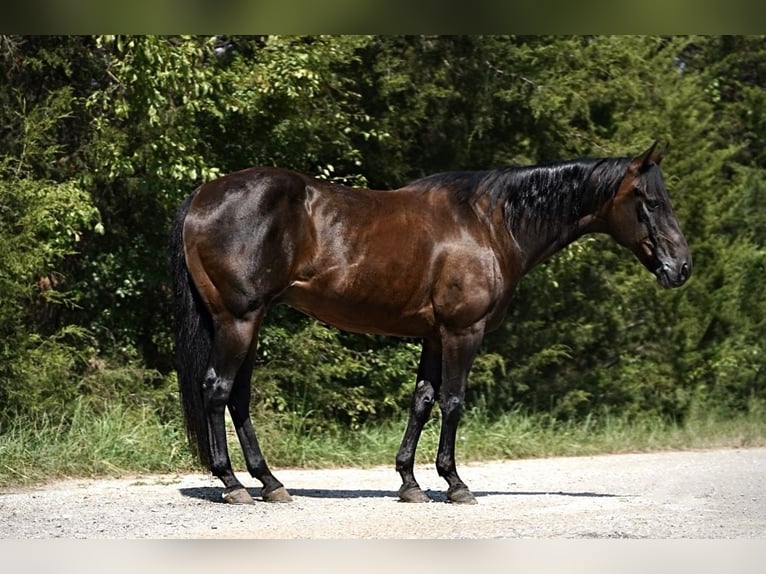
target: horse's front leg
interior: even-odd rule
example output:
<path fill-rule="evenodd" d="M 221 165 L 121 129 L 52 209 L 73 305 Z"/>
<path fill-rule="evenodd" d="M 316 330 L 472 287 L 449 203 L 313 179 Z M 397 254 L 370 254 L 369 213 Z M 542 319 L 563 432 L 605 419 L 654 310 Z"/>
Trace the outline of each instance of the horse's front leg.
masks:
<path fill-rule="evenodd" d="M 437 471 L 448 483 L 447 497 L 450 502 L 466 504 L 476 504 L 476 499 L 457 473 L 455 458 L 455 445 L 458 426 L 463 409 L 467 377 L 483 336 L 483 326 L 479 325 L 460 333 L 444 333 L 442 339 L 442 384 L 440 400 L 440 407 L 442 414 L 442 422 L 436 462 Z"/>
<path fill-rule="evenodd" d="M 402 485 L 398 492 L 399 498 L 405 502 L 430 502 L 429 498 L 421 489 L 414 476 L 414 465 L 416 449 L 422 430 L 430 415 L 441 380 L 441 352 L 439 343 L 425 340 L 423 344 L 418 370 L 416 387 L 413 396 L 408 423 L 401 445 L 396 457 L 396 468 L 402 479 Z"/>

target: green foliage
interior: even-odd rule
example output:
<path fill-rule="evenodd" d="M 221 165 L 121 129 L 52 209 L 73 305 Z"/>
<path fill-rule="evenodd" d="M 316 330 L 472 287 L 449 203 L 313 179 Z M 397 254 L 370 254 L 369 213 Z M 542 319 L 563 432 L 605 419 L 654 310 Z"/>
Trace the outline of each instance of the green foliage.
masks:
<path fill-rule="evenodd" d="M 409 404 L 419 353 L 419 347 L 412 343 L 399 343 L 384 338 L 366 337 L 362 340 L 323 326 L 313 321 L 299 320 L 297 329 L 293 330 L 277 325 L 266 325 L 260 340 L 260 362 L 255 371 L 254 386 L 265 411 L 286 412 L 302 417 L 302 424 L 307 428 L 321 428 L 330 421 L 337 420 L 354 427 L 371 420 L 384 420 L 400 412 Z"/>
<path fill-rule="evenodd" d="M 710 262 L 710 275 L 701 280 L 699 299 L 702 305 L 697 314 L 699 343 L 690 355 L 694 360 L 691 376 L 696 393 L 723 412 L 745 409 L 750 400 L 766 400 L 766 360 L 763 343 L 766 332 L 766 299 L 763 288 L 766 278 L 765 229 L 760 201 L 766 189 L 762 171 L 750 168 L 739 168 L 731 182 L 733 192 L 716 202 L 720 215 L 710 221 L 712 236 L 703 252 Z"/>
<path fill-rule="evenodd" d="M 664 292 L 632 256 L 604 237 L 585 238 L 538 267 L 521 282 L 503 327 L 488 336 L 472 372 L 467 399 L 491 420 L 517 408 L 574 423 L 614 414 L 636 420 L 647 414 L 683 421 L 710 407 L 726 412 L 748 412 L 766 401 L 763 346 L 766 221 L 763 210 L 766 41 L 763 37 L 555 36 L 66 36 L 7 36 L 0 45 L 0 354 L 0 422 L 20 413 L 60 411 L 72 419 L 74 398 L 85 394 L 99 406 L 123 397 L 133 409 L 149 404 L 153 415 L 170 422 L 177 416 L 167 269 L 167 228 L 178 203 L 200 182 L 255 164 L 278 165 L 357 185 L 394 188 L 419 175 L 452 169 L 477 169 L 587 155 L 628 155 L 657 139 L 671 144 L 662 166 L 678 218 L 693 251 L 695 272 L 682 290 Z M 320 433 L 338 423 L 356 429 L 393 418 L 408 407 L 419 353 L 417 342 L 345 334 L 319 325 L 285 308 L 270 311 L 257 358 L 254 404 L 262 418 L 275 414 L 303 433 Z"/>
<path fill-rule="evenodd" d="M 68 276 L 60 272 L 63 260 L 74 253 L 84 231 L 98 226 L 98 213 L 92 204 L 89 194 L 73 181 L 56 182 L 39 175 L 35 166 L 56 160 L 60 152 L 59 146 L 52 141 L 54 128 L 65 115 L 70 101 L 68 91 L 50 94 L 40 105 L 24 110 L 25 100 L 19 100 L 22 111 L 11 114 L 10 119 L 17 122 L 21 131 L 17 139 L 8 143 L 16 153 L 5 155 L 0 161 L 0 306 L 0 393 L 0 422 L 11 413 L 52 410 L 73 398 L 76 382 L 67 380 L 76 378 L 82 357 L 79 348 L 85 331 L 80 325 L 63 323 L 60 317 L 61 308 L 76 308 L 78 301 L 67 290 Z"/>

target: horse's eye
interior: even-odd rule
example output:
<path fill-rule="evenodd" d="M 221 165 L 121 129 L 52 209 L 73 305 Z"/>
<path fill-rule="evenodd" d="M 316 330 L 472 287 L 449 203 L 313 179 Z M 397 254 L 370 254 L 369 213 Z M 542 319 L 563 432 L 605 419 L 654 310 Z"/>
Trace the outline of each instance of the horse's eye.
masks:
<path fill-rule="evenodd" d="M 659 207 L 660 203 L 657 199 L 647 199 L 645 202 L 646 207 L 651 211 L 655 210 Z"/>

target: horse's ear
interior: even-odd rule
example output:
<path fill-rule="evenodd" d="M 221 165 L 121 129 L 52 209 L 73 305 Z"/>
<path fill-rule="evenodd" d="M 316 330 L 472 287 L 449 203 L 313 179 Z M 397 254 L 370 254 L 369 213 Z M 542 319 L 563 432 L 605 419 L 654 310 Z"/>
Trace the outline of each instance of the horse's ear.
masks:
<path fill-rule="evenodd" d="M 669 144 L 666 144 L 661 150 L 654 152 L 654 153 L 651 159 L 655 164 L 659 165 L 664 157 L 667 153 L 669 149 Z"/>
<path fill-rule="evenodd" d="M 636 172 L 640 172 L 649 166 L 650 162 L 660 163 L 663 151 L 659 156 L 659 161 L 655 155 L 655 149 L 658 142 L 655 140 L 649 148 L 641 154 L 632 159 L 630 166 L 631 169 Z"/>

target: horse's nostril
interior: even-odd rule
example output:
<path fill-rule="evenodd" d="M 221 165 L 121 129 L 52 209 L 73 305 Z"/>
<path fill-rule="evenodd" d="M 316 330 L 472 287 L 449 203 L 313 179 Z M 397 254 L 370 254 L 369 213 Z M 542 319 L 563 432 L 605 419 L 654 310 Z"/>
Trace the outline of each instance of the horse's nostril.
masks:
<path fill-rule="evenodd" d="M 680 273 L 682 280 L 685 280 L 689 278 L 690 272 L 688 262 L 684 262 L 681 267 Z"/>

